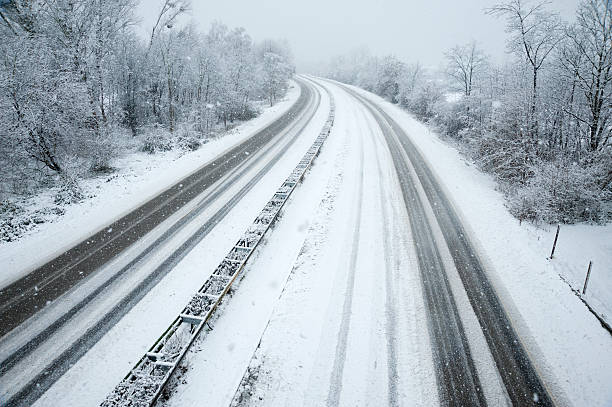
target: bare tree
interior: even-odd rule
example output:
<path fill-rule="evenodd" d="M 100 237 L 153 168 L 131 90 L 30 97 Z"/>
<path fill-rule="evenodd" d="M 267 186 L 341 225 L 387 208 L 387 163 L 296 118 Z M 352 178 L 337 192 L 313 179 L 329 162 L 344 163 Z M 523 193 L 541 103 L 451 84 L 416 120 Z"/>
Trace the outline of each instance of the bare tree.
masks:
<path fill-rule="evenodd" d="M 178 63 L 175 48 L 179 46 L 179 42 L 188 35 L 188 31 L 182 29 L 178 34 L 172 31 L 177 19 L 182 15 L 190 10 L 190 2 L 187 0 L 163 0 L 162 6 L 151 32 L 149 43 L 145 57 L 147 59 L 156 39 L 161 38 L 160 43 L 158 48 L 163 64 L 165 76 L 165 85 L 167 92 L 169 131 L 173 132 L 175 128 L 176 114 L 174 103 L 176 83 L 175 76 L 177 73 L 177 67 L 182 65 Z M 152 83 L 154 89 L 150 93 L 153 97 L 153 105 L 155 105 L 155 99 L 158 95 L 158 88 L 162 88 L 157 82 Z M 161 35 L 166 31 L 170 31 L 165 36 Z"/>
<path fill-rule="evenodd" d="M 572 109 L 567 111 L 573 118 L 588 127 L 588 139 L 587 148 L 592 151 L 604 148 L 608 143 L 612 131 L 610 124 L 612 117 L 612 22 L 609 3 L 597 0 L 584 0 L 578 9 L 576 23 L 567 29 L 567 35 L 570 41 L 562 50 L 562 60 L 569 73 L 574 77 L 575 85 L 583 92 L 586 109 L 576 111 Z"/>
<path fill-rule="evenodd" d="M 162 6 L 151 32 L 148 48 L 150 50 L 156 37 L 161 30 L 174 28 L 173 27 L 179 16 L 188 12 L 191 7 L 189 0 L 163 0 Z"/>
<path fill-rule="evenodd" d="M 107 116 L 105 106 L 105 90 L 104 85 L 105 67 L 105 58 L 113 52 L 112 44 L 116 42 L 118 37 L 126 28 L 134 23 L 134 18 L 132 12 L 136 5 L 135 0 L 94 0 L 90 2 L 93 11 L 92 14 L 94 21 L 94 27 L 91 34 L 93 61 L 92 75 L 95 79 L 95 83 L 92 88 L 98 102 L 101 116 L 103 122 L 107 122 Z"/>
<path fill-rule="evenodd" d="M 479 73 L 486 63 L 486 57 L 482 51 L 477 46 L 476 42 L 474 41 L 464 45 L 457 45 L 444 54 L 448 63 L 448 73 L 461 87 L 465 96 L 468 97 L 471 95 L 473 89 L 475 76 Z"/>
<path fill-rule="evenodd" d="M 538 127 L 537 107 L 538 93 L 538 74 L 547 58 L 562 38 L 562 25 L 557 15 L 546 10 L 545 6 L 551 2 L 545 1 L 531 4 L 523 0 L 511 0 L 505 3 L 499 4 L 487 10 L 488 14 L 506 17 L 507 23 L 507 31 L 513 35 L 509 44 L 511 51 L 525 57 L 532 71 L 532 93 L 530 110 L 531 118 L 531 134 L 537 139 Z"/>

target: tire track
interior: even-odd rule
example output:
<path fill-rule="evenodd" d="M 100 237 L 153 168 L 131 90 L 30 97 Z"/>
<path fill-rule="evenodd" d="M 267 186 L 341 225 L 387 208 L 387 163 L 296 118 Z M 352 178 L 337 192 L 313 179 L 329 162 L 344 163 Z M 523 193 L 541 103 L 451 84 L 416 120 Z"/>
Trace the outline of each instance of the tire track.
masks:
<path fill-rule="evenodd" d="M 412 173 L 408 158 L 391 127 L 381 118 L 379 113 L 359 96 L 343 87 L 350 94 L 354 97 L 373 115 L 380 127 L 390 150 L 396 168 L 409 217 L 410 225 L 415 237 L 415 245 L 427 311 L 428 325 L 433 348 L 440 401 L 443 405 L 456 406 L 486 406 L 486 402 L 463 327 L 432 230 L 428 222 L 424 205 L 418 197 L 419 196 Z"/>
<path fill-rule="evenodd" d="M 411 164 L 405 174 L 421 184 L 427 200 L 433 204 L 431 208 L 450 252 L 474 312 L 477 318 L 498 371 L 513 405 L 530 406 L 553 406 L 554 402 L 539 375 L 519 337 L 513 328 L 511 320 L 506 313 L 466 232 L 452 204 L 446 196 L 428 165 L 403 129 L 384 111 L 346 87 L 342 87 L 366 104 L 370 110 L 377 113 L 377 119 L 388 135 L 395 149 L 401 150 L 403 156 L 397 159 Z"/>
<path fill-rule="evenodd" d="M 102 284 L 95 289 L 45 329 L 27 342 L 5 359 L 0 362 L 0 375 L 4 374 L 17 363 L 33 351 L 62 327 L 81 310 L 142 261 L 150 254 L 161 247 L 164 243 L 173 237 L 187 224 L 199 216 L 208 206 L 222 195 L 232 184 L 236 182 L 258 164 L 262 157 L 260 155 L 257 159 L 242 164 L 234 170 L 230 177 L 220 185 L 214 188 L 209 196 L 200 201 L 196 207 L 180 219 L 123 267 Z M 156 276 L 153 279 L 156 283 L 213 229 L 247 192 L 254 186 L 289 147 L 295 139 L 294 138 L 266 166 L 220 209 L 201 227 L 176 250 L 152 273 Z M 141 284 L 137 290 L 143 296 L 148 290 Z"/>
<path fill-rule="evenodd" d="M 361 139 L 360 146 L 360 169 L 359 176 L 356 208 L 352 242 L 350 255 L 348 275 L 342 313 L 342 318 L 338 334 L 338 338 L 330 381 L 330 385 L 326 402 L 326 406 L 338 406 L 340 399 L 342 388 L 342 381 L 347 348 L 355 281 L 356 265 L 359 248 L 359 238 L 362 214 L 363 187 L 364 181 L 364 150 L 363 139 Z"/>
<path fill-rule="evenodd" d="M 386 199 L 386 192 L 383 186 L 382 180 L 385 179 L 380 160 L 379 142 L 373 137 L 374 150 L 379 181 L 379 190 L 380 204 L 382 211 L 383 251 L 385 266 L 385 292 L 386 296 L 385 303 L 385 324 L 386 330 L 385 334 L 387 362 L 388 394 L 388 402 L 390 406 L 400 406 L 399 393 L 399 376 L 397 363 L 398 359 L 398 350 L 397 342 L 398 310 L 397 293 L 394 287 L 398 271 L 397 252 L 391 238 L 394 234 L 392 230 L 388 205 Z M 371 125 L 371 121 L 367 121 L 370 132 L 374 137 L 375 132 Z"/>
<path fill-rule="evenodd" d="M 305 84 L 298 82 L 302 88 L 302 93 L 294 105 L 277 120 L 270 124 L 248 139 L 227 151 L 222 155 L 200 169 L 189 175 L 126 215 L 106 226 L 99 231 L 25 276 L 0 290 L 0 337 L 5 335 L 22 322 L 67 291 L 88 275 L 94 272 L 151 230 L 235 167 L 250 160 L 244 153 L 260 150 L 291 124 L 299 114 L 305 111 L 312 97 Z"/>

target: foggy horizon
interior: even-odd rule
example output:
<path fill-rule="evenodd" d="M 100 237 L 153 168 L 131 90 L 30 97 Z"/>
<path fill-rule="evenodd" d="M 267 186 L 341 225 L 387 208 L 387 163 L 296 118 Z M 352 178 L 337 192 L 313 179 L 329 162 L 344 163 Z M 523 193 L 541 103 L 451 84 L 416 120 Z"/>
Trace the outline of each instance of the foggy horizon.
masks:
<path fill-rule="evenodd" d="M 401 1 L 393 0 L 373 2 L 361 0 L 342 0 L 331 2 L 313 0 L 306 5 L 300 2 L 287 3 L 281 0 L 268 0 L 264 2 L 252 2 L 244 0 L 236 0 L 206 5 L 202 2 L 192 2 L 189 16 L 183 18 L 183 25 L 190 21 L 206 32 L 214 21 L 220 21 L 231 28 L 244 27 L 255 43 L 266 39 L 286 39 L 291 47 L 298 72 L 314 72 L 331 58 L 361 48 L 369 50 L 372 55 L 392 54 L 409 63 L 418 61 L 425 66 L 435 67 L 444 61 L 444 52 L 456 45 L 475 41 L 496 63 L 506 59 L 506 44 L 505 19 L 485 14 L 485 9 L 497 4 L 500 0 L 475 0 L 468 3 L 437 0 L 430 2 Z M 138 31 L 147 36 L 161 5 L 152 1 L 140 1 L 136 14 L 141 18 Z M 556 0 L 548 6 L 567 21 L 573 20 L 578 0 Z M 319 10 L 327 10 L 322 15 Z"/>

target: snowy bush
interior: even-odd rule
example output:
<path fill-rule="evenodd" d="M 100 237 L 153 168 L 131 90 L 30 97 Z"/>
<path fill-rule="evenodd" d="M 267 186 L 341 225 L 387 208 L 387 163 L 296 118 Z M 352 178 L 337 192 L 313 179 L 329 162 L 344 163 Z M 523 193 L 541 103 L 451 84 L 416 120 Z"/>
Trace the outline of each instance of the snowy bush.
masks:
<path fill-rule="evenodd" d="M 63 174 L 57 191 L 54 197 L 54 203 L 58 205 L 65 205 L 70 204 L 77 203 L 81 201 L 86 197 L 80 185 L 79 186 L 78 176 L 71 174 Z"/>
<path fill-rule="evenodd" d="M 596 222 L 603 222 L 610 216 L 606 203 L 606 192 L 601 190 L 592 172 L 568 160 L 558 160 L 558 161 L 542 163 L 532 168 L 533 176 L 523 185 L 516 186 L 509 195 L 509 210 L 520 219 L 526 219 L 539 223 L 573 223 L 581 221 Z"/>
<path fill-rule="evenodd" d="M 189 136 L 185 137 L 180 137 L 177 141 L 178 146 L 183 150 L 188 151 L 194 151 L 199 149 L 202 145 L 202 143 L 197 137 L 193 136 Z"/>
<path fill-rule="evenodd" d="M 141 151 L 151 154 L 155 154 L 159 152 L 164 152 L 169 151 L 173 149 L 173 142 L 168 133 L 157 127 L 154 127 L 152 131 L 145 135 L 142 144 Z"/>
<path fill-rule="evenodd" d="M 191 122 L 186 122 L 180 124 L 175 133 L 176 138 L 175 143 L 178 148 L 184 151 L 194 151 L 200 148 L 202 144 L 199 137 L 199 132 L 195 123 Z"/>
<path fill-rule="evenodd" d="M 4 218 L 9 217 L 13 217 L 18 215 L 24 212 L 23 208 L 19 205 L 12 201 L 6 199 L 1 201 L 0 202 L 0 217 Z"/>
<path fill-rule="evenodd" d="M 436 127 L 443 133 L 453 138 L 460 139 L 465 135 L 475 131 L 475 129 L 469 128 L 469 104 L 465 99 L 461 99 L 452 103 L 440 103 L 436 106 L 435 121 Z"/>
<path fill-rule="evenodd" d="M 246 103 L 236 110 L 234 116 L 237 120 L 246 121 L 252 119 L 256 117 L 262 112 L 258 109 L 251 103 Z M 277 98 L 279 99 L 283 97 L 288 89 L 282 88 L 278 90 Z"/>
<path fill-rule="evenodd" d="M 113 171 L 113 161 L 123 150 L 124 152 L 127 143 L 124 141 L 127 137 L 125 131 L 117 126 L 113 126 L 105 129 L 100 136 L 91 142 L 89 147 L 92 152 L 89 158 L 90 160 L 90 170 L 96 173 L 108 173 Z"/>
<path fill-rule="evenodd" d="M 427 122 L 435 116 L 437 103 L 441 101 L 443 96 L 439 85 L 430 81 L 426 81 L 418 86 L 415 92 L 410 100 L 406 101 L 408 109 L 422 120 Z"/>
<path fill-rule="evenodd" d="M 32 211 L 28 211 L 18 204 L 9 200 L 3 200 L 0 204 L 0 242 L 9 242 L 17 240 L 24 234 L 38 225 L 55 219 L 56 217 L 64 214 L 65 210 L 60 207 L 45 207 Z"/>

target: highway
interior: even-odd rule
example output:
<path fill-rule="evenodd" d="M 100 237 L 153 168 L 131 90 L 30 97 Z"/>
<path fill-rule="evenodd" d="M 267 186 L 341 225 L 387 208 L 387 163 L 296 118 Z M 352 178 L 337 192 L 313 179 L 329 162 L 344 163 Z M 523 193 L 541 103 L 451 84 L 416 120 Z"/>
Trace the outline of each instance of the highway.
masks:
<path fill-rule="evenodd" d="M 119 365 L 123 356 L 117 349 L 136 340 L 140 356 L 150 343 L 124 333 L 129 329 L 146 330 L 144 318 L 154 318 L 164 310 L 164 301 L 152 302 L 147 314 L 129 314 L 144 298 L 217 228 L 217 233 L 232 232 L 223 223 L 260 183 L 273 176 L 285 179 L 276 164 L 312 141 L 319 130 L 321 118 L 328 116 L 330 100 L 336 100 L 336 121 L 316 163 L 284 208 L 276 227 L 254 255 L 200 342 L 186 356 L 180 380 L 173 383 L 158 404 L 174 406 L 197 405 L 204 397 L 212 405 L 336 405 L 552 406 L 557 404 L 489 278 L 487 267 L 445 189 L 434 173 L 435 163 L 425 160 L 407 132 L 380 106 L 355 88 L 313 77 L 297 77 L 302 92 L 293 106 L 279 119 L 107 227 L 0 292 L 0 379 L 10 405 L 74 404 L 78 400 L 103 400 L 94 371 L 72 366 Z M 195 289 L 213 270 L 204 270 L 201 280 L 192 282 Z M 113 343 L 101 341 L 112 332 Z M 146 333 L 157 339 L 163 332 Z M 104 382 L 106 395 L 113 388 Z"/>
<path fill-rule="evenodd" d="M 160 194 L 109 225 L 56 258 L 0 291 L 0 359 L 0 377 L 10 405 L 30 405 L 111 328 L 194 247 L 198 244 L 267 173 L 297 140 L 303 128 L 309 123 L 319 106 L 320 96 L 316 89 L 304 81 L 298 80 L 301 90 L 300 96 L 291 108 L 277 120 L 259 131 L 242 143 L 230 149 Z M 67 302 L 71 305 L 59 311 L 50 309 L 53 301 L 68 296 L 76 299 Z M 108 293 L 113 293 L 113 301 L 106 300 Z"/>

